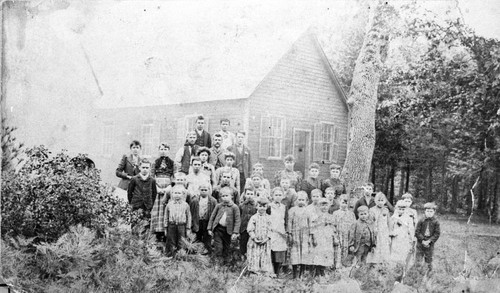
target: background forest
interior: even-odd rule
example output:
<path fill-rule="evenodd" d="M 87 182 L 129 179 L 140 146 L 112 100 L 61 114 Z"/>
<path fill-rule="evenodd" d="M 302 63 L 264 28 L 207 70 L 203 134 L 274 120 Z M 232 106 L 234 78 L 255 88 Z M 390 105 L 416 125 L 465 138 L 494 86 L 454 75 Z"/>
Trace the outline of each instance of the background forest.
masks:
<path fill-rule="evenodd" d="M 369 177 L 379 190 L 387 194 L 390 201 L 395 202 L 403 192 L 414 194 L 417 210 L 425 201 L 436 201 L 440 210 L 439 216 L 444 232 L 437 246 L 435 275 L 427 279 L 415 270 L 406 270 L 406 279 L 401 278 L 405 268 L 356 271 L 329 272 L 320 285 L 314 278 L 297 281 L 241 276 L 246 264 L 236 259 L 228 266 L 199 255 L 195 243 L 186 243 L 193 254 L 182 254 L 169 261 L 149 244 L 131 235 L 128 226 L 134 219 L 126 203 L 110 197 L 111 189 L 102 183 L 99 170 L 86 170 L 64 153 L 53 154 L 44 147 L 27 148 L 16 140 L 16 129 L 6 120 L 2 120 L 2 260 L 2 274 L 6 282 L 19 291 L 38 292 L 165 292 L 169 291 L 210 292 L 331 292 L 336 288 L 344 292 L 425 292 L 454 292 L 463 282 L 455 278 L 460 274 L 482 278 L 496 276 L 500 261 L 492 262 L 499 248 L 498 237 L 500 178 L 500 40 L 480 36 L 465 23 L 460 10 L 453 6 L 444 14 L 438 14 L 414 2 L 383 10 L 390 28 L 382 50 L 382 63 L 375 114 L 376 140 Z M 356 1 L 359 8 L 355 14 L 343 14 L 340 28 L 326 24 L 313 27 L 346 92 L 350 92 L 357 60 L 364 41 L 369 17 L 368 2 Z M 474 213 L 473 224 L 465 223 L 463 215 Z M 405 283 L 405 287 L 397 287 L 396 281 Z"/>

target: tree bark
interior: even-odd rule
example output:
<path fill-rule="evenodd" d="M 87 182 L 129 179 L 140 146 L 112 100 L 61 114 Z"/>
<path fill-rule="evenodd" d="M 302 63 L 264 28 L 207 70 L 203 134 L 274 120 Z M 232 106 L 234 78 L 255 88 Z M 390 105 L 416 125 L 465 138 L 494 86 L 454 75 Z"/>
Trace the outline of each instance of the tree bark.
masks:
<path fill-rule="evenodd" d="M 356 62 L 349 94 L 348 103 L 350 109 L 349 134 L 347 153 L 342 175 L 347 185 L 349 190 L 365 182 L 369 179 L 371 163 L 375 144 L 375 113 L 378 94 L 378 88 L 382 69 L 382 65 L 386 57 L 390 30 L 391 26 L 389 22 L 391 21 L 393 15 L 393 8 L 384 1 L 378 1 L 373 13 L 370 13 L 368 28 L 362 47 Z"/>
<path fill-rule="evenodd" d="M 405 170 L 404 165 L 401 165 L 400 176 L 400 182 L 399 186 L 398 195 L 401 197 L 403 193 L 404 195 L 405 183 Z"/>
<path fill-rule="evenodd" d="M 427 197 L 429 202 L 433 201 L 434 200 L 433 191 L 433 166 L 432 162 L 429 162 L 428 171 L 428 178 L 427 193 Z"/>
<path fill-rule="evenodd" d="M 409 190 L 410 176 L 411 166 L 409 160 L 407 163 L 406 169 L 406 173 L 405 188 L 405 192 L 408 192 Z"/>
<path fill-rule="evenodd" d="M 458 200 L 458 194 L 459 190 L 458 185 L 458 176 L 456 175 L 454 175 L 452 181 L 452 194 L 451 203 L 450 212 L 455 213 L 457 212 Z"/>
<path fill-rule="evenodd" d="M 390 191 L 389 200 L 391 204 L 394 204 L 394 197 L 395 193 L 394 188 L 395 188 L 394 184 L 395 174 L 395 169 L 396 169 L 394 165 L 391 165 L 390 178 Z"/>

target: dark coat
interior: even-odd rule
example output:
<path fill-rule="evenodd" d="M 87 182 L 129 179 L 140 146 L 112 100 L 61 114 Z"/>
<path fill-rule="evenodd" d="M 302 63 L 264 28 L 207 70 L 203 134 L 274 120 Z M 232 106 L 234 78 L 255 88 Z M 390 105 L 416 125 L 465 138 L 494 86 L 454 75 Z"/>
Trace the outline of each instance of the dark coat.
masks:
<path fill-rule="evenodd" d="M 192 219 L 192 226 L 191 228 L 192 232 L 198 232 L 199 230 L 199 197 L 195 197 L 191 202 L 190 207 Z M 213 197 L 209 195 L 208 197 L 208 201 L 207 214 L 208 215 L 207 220 L 209 220 L 217 204 L 217 202 L 214 197 Z"/>
<path fill-rule="evenodd" d="M 127 191 L 130 180 L 127 176 L 132 176 L 132 177 L 140 173 L 139 166 L 140 165 L 134 165 L 131 153 L 130 155 L 123 155 L 121 160 L 117 168 L 115 173 L 117 177 L 121 178 L 120 182 L 119 182 L 118 187 Z M 140 162 L 142 158 L 138 157 L 138 162 Z"/>
<path fill-rule="evenodd" d="M 357 220 L 358 218 L 358 210 L 357 212 L 358 207 L 363 206 L 368 206 L 368 208 L 374 207 L 376 204 L 374 198 L 374 196 L 372 196 L 369 204 L 368 205 L 364 196 L 357 201 L 354 207 L 354 213 Z M 390 204 L 387 200 L 385 205 L 389 210 L 392 214 L 394 212 L 394 208 L 391 203 Z"/>
<path fill-rule="evenodd" d="M 214 168 L 217 169 L 221 167 L 225 166 L 225 158 L 224 149 L 220 148 L 219 147 L 220 152 L 218 153 L 217 154 L 214 147 L 213 147 L 211 148 L 210 149 L 211 152 L 210 157 L 210 161 L 209 162 L 214 165 Z"/>
<path fill-rule="evenodd" d="M 435 217 L 431 217 L 433 218 L 424 218 L 418 221 L 415 232 L 415 236 L 417 239 L 418 243 L 420 243 L 424 241 L 430 240 L 432 246 L 438 239 L 440 236 L 440 224 Z M 425 231 L 428 225 L 429 228 L 430 236 L 426 237 L 425 235 Z"/>
<path fill-rule="evenodd" d="M 253 200 L 249 200 L 239 205 L 241 221 L 240 229 L 240 233 L 246 231 L 250 218 L 257 212 L 257 209 L 254 201 Z"/>
<path fill-rule="evenodd" d="M 214 210 L 212 214 L 207 229 L 212 232 L 218 224 L 225 211 L 226 213 L 226 230 L 229 235 L 235 234 L 239 234 L 241 222 L 240 215 L 240 211 L 237 205 L 233 203 L 226 204 L 224 203 L 219 203 Z"/>
<path fill-rule="evenodd" d="M 189 174 L 189 170 L 191 163 L 191 157 L 196 155 L 198 151 L 199 146 L 195 144 L 195 145 L 192 146 L 191 153 L 189 150 L 189 144 L 186 143 L 184 146 L 184 152 L 181 161 L 181 166 L 180 171 L 186 174 Z"/>
<path fill-rule="evenodd" d="M 164 175 L 168 177 L 172 177 L 174 172 L 174 163 L 172 159 L 168 157 L 161 157 L 156 159 L 152 167 L 151 173 L 153 177 L 155 177 L 159 175 Z M 162 161 L 166 162 L 164 167 L 162 167 Z"/>
<path fill-rule="evenodd" d="M 301 184 L 300 190 L 306 192 L 308 196 L 309 204 L 312 202 L 311 197 L 311 191 L 315 189 L 320 189 L 321 187 L 321 179 L 319 178 L 313 179 L 309 177 L 307 179 L 302 181 Z"/>
<path fill-rule="evenodd" d="M 227 150 L 234 153 L 235 155 L 235 163 L 233 167 L 238 169 L 239 172 L 244 174 L 245 178 L 250 176 L 252 171 L 251 154 L 250 149 L 245 145 L 243 145 L 242 152 L 239 152 L 238 148 L 236 145 L 232 145 L 227 148 Z"/>
<path fill-rule="evenodd" d="M 150 176 L 144 181 L 140 175 L 135 175 L 130 181 L 127 192 L 128 196 L 128 201 L 134 210 L 137 209 L 142 209 L 149 212 L 152 208 L 157 194 L 156 185 L 155 179 Z"/>
<path fill-rule="evenodd" d="M 212 142 L 210 134 L 204 130 L 203 130 L 201 135 L 200 136 L 196 130 L 195 130 L 197 137 L 195 143 L 195 144 L 201 147 L 205 146 L 203 147 L 211 148 L 212 144 Z"/>

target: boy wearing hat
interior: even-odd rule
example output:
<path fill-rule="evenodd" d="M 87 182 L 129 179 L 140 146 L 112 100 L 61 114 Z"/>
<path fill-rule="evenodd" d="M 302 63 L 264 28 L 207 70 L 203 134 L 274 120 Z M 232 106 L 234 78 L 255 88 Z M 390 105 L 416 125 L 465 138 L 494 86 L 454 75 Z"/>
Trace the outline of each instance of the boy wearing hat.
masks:
<path fill-rule="evenodd" d="M 423 257 L 428 266 L 429 271 L 433 270 L 432 269 L 432 261 L 434 249 L 434 244 L 438 239 L 440 235 L 440 224 L 435 217 L 435 212 L 437 208 L 436 204 L 432 202 L 424 204 L 425 213 L 425 217 L 419 220 L 415 232 L 415 237 L 417 238 L 416 253 L 416 262 L 420 263 Z"/>

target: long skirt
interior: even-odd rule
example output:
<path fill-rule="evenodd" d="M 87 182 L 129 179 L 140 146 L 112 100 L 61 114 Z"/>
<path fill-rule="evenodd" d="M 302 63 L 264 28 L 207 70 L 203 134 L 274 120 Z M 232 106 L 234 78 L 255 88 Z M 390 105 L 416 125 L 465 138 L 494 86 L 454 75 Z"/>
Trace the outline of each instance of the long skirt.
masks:
<path fill-rule="evenodd" d="M 271 259 L 271 246 L 269 241 L 264 244 L 259 244 L 253 241 L 254 240 L 249 240 L 247 246 L 247 255 L 248 271 L 256 273 L 273 274 L 274 272 Z"/>

